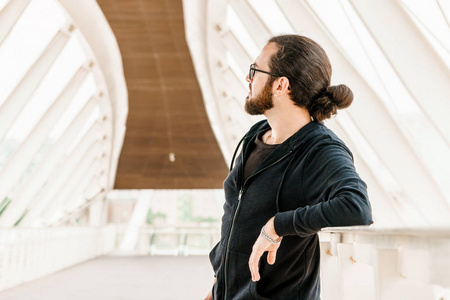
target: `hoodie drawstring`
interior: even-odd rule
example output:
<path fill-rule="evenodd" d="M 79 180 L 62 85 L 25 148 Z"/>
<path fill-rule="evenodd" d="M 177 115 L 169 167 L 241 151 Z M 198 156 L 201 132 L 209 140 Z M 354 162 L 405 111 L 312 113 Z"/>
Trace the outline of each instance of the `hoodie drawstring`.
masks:
<path fill-rule="evenodd" d="M 282 177 L 281 178 L 280 184 L 279 184 L 276 196 L 276 203 L 277 213 L 281 212 L 280 211 L 279 206 L 279 197 L 281 190 L 283 184 L 284 178 L 291 165 L 294 160 L 294 159 L 299 152 L 298 149 L 297 150 L 292 156 L 292 157 L 289 162 L 283 173 Z"/>
<path fill-rule="evenodd" d="M 240 146 L 244 140 L 247 136 L 247 134 L 245 134 L 239 142 L 234 152 L 231 162 L 229 171 L 231 172 L 232 168 L 233 170 L 234 163 L 236 156 L 237 153 Z"/>

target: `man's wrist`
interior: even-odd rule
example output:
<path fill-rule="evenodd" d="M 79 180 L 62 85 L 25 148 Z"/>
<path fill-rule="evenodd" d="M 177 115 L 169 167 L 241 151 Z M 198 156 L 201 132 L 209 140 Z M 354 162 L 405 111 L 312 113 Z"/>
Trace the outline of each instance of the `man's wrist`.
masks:
<path fill-rule="evenodd" d="M 281 236 L 290 235 L 296 235 L 297 233 L 294 227 L 294 223 L 293 220 L 295 215 L 295 211 L 293 210 L 291 211 L 281 212 L 277 213 L 274 219 L 274 229 L 277 233 L 277 234 Z"/>
<path fill-rule="evenodd" d="M 264 227 L 266 226 L 263 226 L 261 230 L 260 235 L 273 244 L 279 244 L 281 242 L 282 238 L 280 237 L 274 239 L 265 232 Z"/>
<path fill-rule="evenodd" d="M 278 240 L 281 238 L 277 233 L 275 230 L 274 223 L 274 217 L 272 217 L 266 224 L 264 227 L 264 230 L 266 234 L 274 240 Z"/>

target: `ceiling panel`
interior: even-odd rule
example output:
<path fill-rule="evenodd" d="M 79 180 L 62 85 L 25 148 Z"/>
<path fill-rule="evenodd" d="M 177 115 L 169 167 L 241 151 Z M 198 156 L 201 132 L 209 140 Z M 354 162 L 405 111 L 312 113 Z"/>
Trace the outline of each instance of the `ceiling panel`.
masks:
<path fill-rule="evenodd" d="M 129 97 L 129 112 L 125 139 L 119 162 L 115 185 L 115 189 L 140 189 L 221 188 L 223 181 L 227 174 L 227 168 L 222 154 L 211 129 L 190 55 L 185 39 L 182 4 L 181 0 L 140 1 L 136 0 L 98 0 L 100 5 L 116 36 L 122 56 Z"/>

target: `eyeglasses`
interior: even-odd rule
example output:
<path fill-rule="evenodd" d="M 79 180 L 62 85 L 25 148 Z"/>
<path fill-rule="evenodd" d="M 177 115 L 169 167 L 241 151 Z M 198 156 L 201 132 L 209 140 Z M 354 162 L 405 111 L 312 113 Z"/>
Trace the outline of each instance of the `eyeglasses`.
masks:
<path fill-rule="evenodd" d="M 251 81 L 252 80 L 254 76 L 256 71 L 259 72 L 265 73 L 276 77 L 281 77 L 283 76 L 272 73 L 257 69 L 254 66 L 254 64 L 251 64 L 250 67 L 248 77 Z"/>
<path fill-rule="evenodd" d="M 254 64 L 251 64 L 250 67 L 248 76 L 249 80 L 252 80 L 254 76 L 256 71 L 264 73 L 277 77 L 282 77 L 282 75 L 278 75 L 273 73 L 268 72 L 254 68 Z M 288 90 L 291 90 L 290 86 L 288 86 Z"/>

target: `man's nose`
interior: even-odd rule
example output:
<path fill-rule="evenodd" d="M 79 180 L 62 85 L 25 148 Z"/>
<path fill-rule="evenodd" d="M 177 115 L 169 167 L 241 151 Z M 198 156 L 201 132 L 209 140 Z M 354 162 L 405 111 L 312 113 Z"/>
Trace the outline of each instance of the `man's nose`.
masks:
<path fill-rule="evenodd" d="M 249 77 L 247 73 L 245 80 L 250 83 L 251 83 L 251 79 L 250 81 Z"/>

